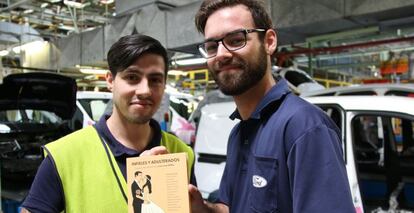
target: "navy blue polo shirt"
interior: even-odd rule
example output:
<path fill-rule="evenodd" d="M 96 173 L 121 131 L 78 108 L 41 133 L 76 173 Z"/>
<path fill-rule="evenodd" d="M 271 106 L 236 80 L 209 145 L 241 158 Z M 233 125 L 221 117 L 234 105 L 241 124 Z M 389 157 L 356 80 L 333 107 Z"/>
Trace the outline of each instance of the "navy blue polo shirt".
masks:
<path fill-rule="evenodd" d="M 249 119 L 240 121 L 231 132 L 227 149 L 227 160 L 220 186 L 220 201 L 230 206 L 230 211 L 235 213 L 246 212 L 281 212 L 285 213 L 294 212 L 355 212 L 351 196 L 345 165 L 343 158 L 339 130 L 333 122 L 323 111 L 291 93 L 285 80 L 280 80 L 262 99 Z M 229 117 L 232 119 L 241 118 L 237 110 Z"/>
<path fill-rule="evenodd" d="M 22 206 L 33 213 L 38 212 L 60 212 L 64 210 L 64 196 L 62 186 L 57 172 L 54 166 L 53 159 L 48 155 L 42 162 L 38 170 L 29 193 Z M 109 117 L 109 115 L 105 115 L 96 123 L 95 127 L 99 135 L 104 138 L 116 160 L 121 171 L 126 181 L 126 158 L 139 156 L 141 152 L 128 148 L 115 139 L 107 126 L 106 121 Z M 160 145 L 161 141 L 161 129 L 159 123 L 151 118 L 150 125 L 154 130 L 154 135 L 148 146 L 143 150 L 147 150 Z M 192 168 L 190 183 L 196 184 L 194 173 L 194 168 Z"/>

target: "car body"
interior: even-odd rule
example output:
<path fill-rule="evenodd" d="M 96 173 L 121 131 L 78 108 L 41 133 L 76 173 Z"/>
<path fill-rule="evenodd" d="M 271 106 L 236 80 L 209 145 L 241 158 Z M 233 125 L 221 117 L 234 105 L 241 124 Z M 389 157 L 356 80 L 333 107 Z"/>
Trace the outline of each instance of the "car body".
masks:
<path fill-rule="evenodd" d="M 327 89 L 320 90 L 308 91 L 300 94 L 304 97 L 321 96 L 335 96 L 358 95 L 373 95 L 386 96 L 390 95 L 401 96 L 407 96 L 414 97 L 414 84 L 390 84 L 370 84 L 356 85 L 341 87 L 335 87 Z"/>
<path fill-rule="evenodd" d="M 76 82 L 72 78 L 60 75 L 48 73 L 21 73 L 19 74 L 10 74 L 3 79 L 3 84 L 0 85 L 0 128 L 0 137 L 1 179 L 3 183 L 2 192 L 6 191 L 11 188 L 28 187 L 26 184 L 30 184 L 42 159 L 43 153 L 40 147 L 73 131 L 69 124 L 75 109 L 76 93 Z M 2 193 L 3 197 L 8 193 Z"/>
<path fill-rule="evenodd" d="M 224 94 L 219 90 L 213 90 L 206 93 L 203 98 L 198 104 L 196 108 L 191 114 L 189 118 L 189 121 L 193 123 L 197 126 L 198 126 L 200 118 L 201 118 L 202 111 L 201 110 L 204 106 L 215 103 L 228 102 L 234 101 L 232 96 L 228 96 Z"/>
<path fill-rule="evenodd" d="M 104 113 L 108 103 L 112 98 L 112 93 L 108 92 L 83 91 L 78 91 L 76 95 L 76 110 L 71 122 L 74 130 L 75 130 L 91 125 L 95 124 Z"/>
<path fill-rule="evenodd" d="M 231 129 L 235 126 L 238 121 L 229 119 L 229 115 L 236 109 L 235 103 L 231 101 L 225 101 L 227 102 L 211 103 L 205 105 L 201 108 L 197 130 L 196 139 L 194 150 L 196 156 L 195 169 L 195 175 L 197 178 L 197 185 L 204 198 L 209 198 L 210 194 L 215 192 L 218 189 L 225 165 L 228 139 Z"/>
<path fill-rule="evenodd" d="M 170 122 L 169 128 L 169 132 L 173 133 L 174 134 L 188 145 L 193 147 L 195 140 L 195 128 L 194 124 L 190 123 L 187 119 L 182 116 L 171 106 L 169 108 L 170 113 L 169 116 L 169 124 Z"/>
<path fill-rule="evenodd" d="M 317 91 L 325 89 L 325 87 L 316 81 L 304 71 L 294 67 L 283 68 L 275 66 L 272 67 L 272 72 L 275 77 L 280 76 L 287 80 L 289 88 L 295 93 L 298 94 L 306 93 L 308 92 Z"/>
<path fill-rule="evenodd" d="M 343 152 L 349 181 L 356 212 L 372 212 L 391 211 L 404 209 L 409 212 L 414 210 L 414 121 L 414 99 L 405 97 L 373 96 L 333 96 L 329 97 L 310 97 L 305 99 L 325 111 L 333 120 L 341 130 Z M 195 148 L 196 158 L 195 172 L 198 179 L 198 186 L 204 198 L 212 198 L 219 186 L 225 163 L 228 136 L 236 121 L 231 121 L 228 117 L 235 109 L 235 102 L 223 102 L 206 105 L 202 108 L 200 121 L 197 132 Z"/>

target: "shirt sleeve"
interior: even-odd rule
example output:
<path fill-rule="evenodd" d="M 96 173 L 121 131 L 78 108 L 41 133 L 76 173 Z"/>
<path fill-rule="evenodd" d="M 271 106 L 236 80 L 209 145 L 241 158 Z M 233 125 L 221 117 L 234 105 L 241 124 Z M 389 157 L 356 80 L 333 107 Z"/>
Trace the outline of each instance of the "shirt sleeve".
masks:
<path fill-rule="evenodd" d="M 217 199 L 216 202 L 222 203 L 228 205 L 229 205 L 229 200 L 230 194 L 229 196 L 230 191 L 229 186 L 227 182 L 228 176 L 227 166 L 228 164 L 226 163 L 223 174 L 221 180 L 218 194 L 218 198 L 215 199 Z"/>
<path fill-rule="evenodd" d="M 292 191 L 293 201 L 293 209 L 295 213 L 304 212 L 334 212 L 338 213 L 347 212 L 355 212 L 353 204 L 344 161 L 342 156 L 342 150 L 340 140 L 335 131 L 322 124 L 307 131 L 297 139 L 289 152 L 287 162 L 289 171 L 290 181 L 290 186 Z"/>
<path fill-rule="evenodd" d="M 29 192 L 22 205 L 26 209 L 33 213 L 39 212 L 50 213 L 56 213 L 60 212 L 64 210 L 64 199 L 62 186 L 58 175 L 51 157 L 47 156 L 42 162 L 38 170 Z"/>
<path fill-rule="evenodd" d="M 197 183 L 194 171 L 194 166 L 195 162 L 194 160 L 191 170 L 190 179 L 190 183 L 195 186 L 197 186 Z"/>

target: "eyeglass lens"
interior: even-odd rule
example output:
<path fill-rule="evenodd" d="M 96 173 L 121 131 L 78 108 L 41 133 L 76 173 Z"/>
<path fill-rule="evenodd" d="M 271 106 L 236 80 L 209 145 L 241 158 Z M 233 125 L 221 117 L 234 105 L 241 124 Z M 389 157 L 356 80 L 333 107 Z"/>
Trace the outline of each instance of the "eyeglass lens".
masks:
<path fill-rule="evenodd" d="M 226 35 L 222 40 L 222 42 L 224 46 L 227 50 L 232 51 L 242 48 L 246 43 L 246 35 L 245 31 L 240 31 L 242 32 L 237 32 Z M 208 41 L 207 43 L 206 41 L 202 47 L 205 52 L 207 57 L 211 57 L 216 55 L 218 50 L 218 41 Z"/>

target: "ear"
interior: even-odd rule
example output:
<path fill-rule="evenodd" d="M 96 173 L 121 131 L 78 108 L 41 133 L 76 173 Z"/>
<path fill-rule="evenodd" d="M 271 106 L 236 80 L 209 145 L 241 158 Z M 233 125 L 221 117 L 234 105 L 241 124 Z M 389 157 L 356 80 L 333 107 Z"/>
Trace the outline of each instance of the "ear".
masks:
<path fill-rule="evenodd" d="M 267 54 L 272 56 L 275 51 L 277 46 L 277 35 L 275 31 L 276 30 L 270 29 L 268 30 L 267 30 L 265 35 L 264 42 Z"/>
<path fill-rule="evenodd" d="M 113 88 L 113 81 L 115 80 L 114 77 L 111 72 L 107 72 L 105 76 L 107 86 L 108 90 L 112 92 Z"/>

